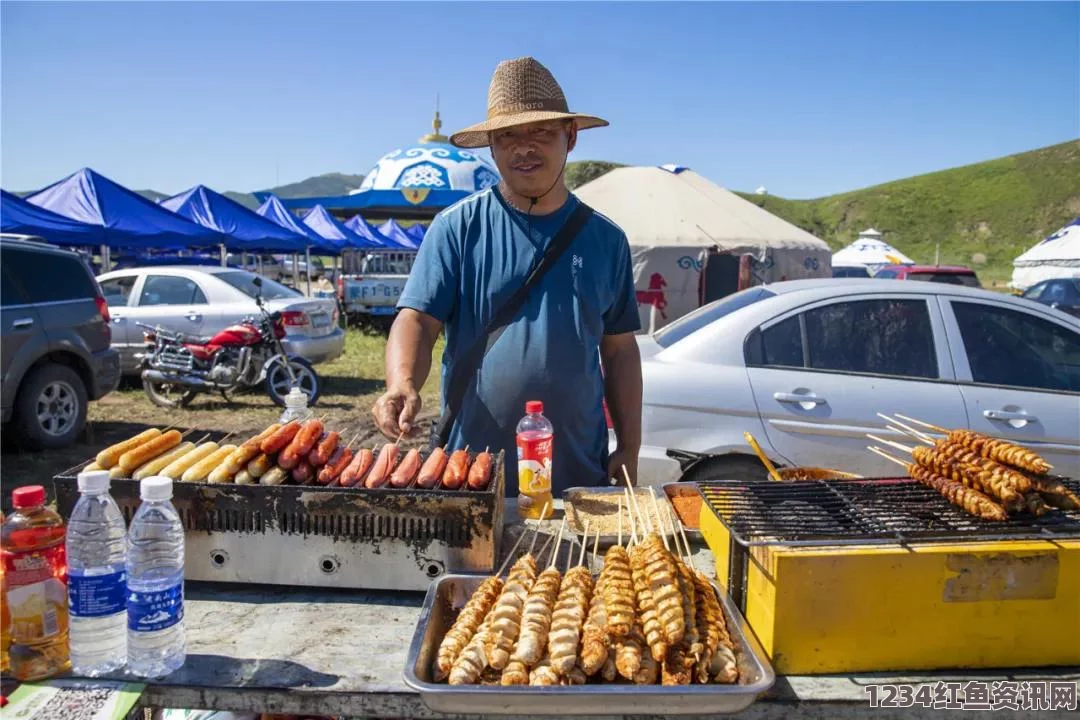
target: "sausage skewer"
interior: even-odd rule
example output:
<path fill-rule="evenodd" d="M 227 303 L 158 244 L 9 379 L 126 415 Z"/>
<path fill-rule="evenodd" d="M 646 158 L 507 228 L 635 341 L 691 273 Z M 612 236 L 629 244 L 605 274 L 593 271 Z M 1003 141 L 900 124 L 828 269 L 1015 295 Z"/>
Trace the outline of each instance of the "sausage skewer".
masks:
<path fill-rule="evenodd" d="M 910 476 L 922 484 L 935 490 L 951 502 L 971 514 L 986 520 L 999 521 L 1007 519 L 1007 515 L 1002 507 L 980 492 L 967 487 L 961 483 L 950 480 L 914 463 L 907 463 L 892 456 L 875 446 L 868 446 L 871 451 L 906 468 Z"/>
<path fill-rule="evenodd" d="M 324 485 L 339 485 L 339 479 L 344 469 L 348 467 L 353 458 L 352 445 L 360 435 L 358 431 L 346 445 L 337 447 L 328 459 L 326 463 L 319 471 L 317 478 L 318 483 Z"/>
<path fill-rule="evenodd" d="M 489 483 L 493 462 L 493 458 L 487 447 L 483 452 L 477 454 L 472 463 L 467 475 L 467 487 L 471 490 L 481 491 L 486 489 Z"/>
<path fill-rule="evenodd" d="M 965 447 L 987 458 L 1039 475 L 1048 473 L 1053 467 L 1036 453 L 1019 445 L 972 430 L 962 429 L 949 430 L 897 413 L 897 417 L 938 432 L 946 433 L 948 441 Z"/>
<path fill-rule="evenodd" d="M 450 456 L 441 479 L 441 487 L 450 490 L 456 490 L 460 489 L 467 479 L 467 473 L 469 464 L 468 445 L 464 449 L 454 451 Z"/>

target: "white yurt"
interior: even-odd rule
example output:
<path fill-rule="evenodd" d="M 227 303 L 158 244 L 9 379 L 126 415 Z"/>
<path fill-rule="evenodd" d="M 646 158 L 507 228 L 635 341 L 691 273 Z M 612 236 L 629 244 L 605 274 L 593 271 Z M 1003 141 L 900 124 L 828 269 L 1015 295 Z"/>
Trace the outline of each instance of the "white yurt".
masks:
<path fill-rule="evenodd" d="M 859 233 L 858 238 L 852 243 L 833 254 L 831 259 L 833 267 L 845 267 L 862 266 L 868 268 L 872 273 L 886 265 L 911 265 L 915 262 L 883 240 L 882 233 L 872 227 Z"/>
<path fill-rule="evenodd" d="M 644 330 L 658 328 L 698 307 L 702 266 L 713 249 L 724 255 L 750 258 L 751 273 L 758 283 L 831 276 L 829 246 L 823 241 L 684 167 L 668 165 L 661 167 L 625 167 L 614 170 L 574 190 L 579 198 L 616 223 L 626 233 L 631 248 L 638 305 Z"/>
<path fill-rule="evenodd" d="M 1040 281 L 1057 278 L 1080 278 L 1080 216 L 1068 224 L 1019 256 L 1014 261 L 1014 269 L 1010 286 L 1019 290 L 1025 290 Z"/>

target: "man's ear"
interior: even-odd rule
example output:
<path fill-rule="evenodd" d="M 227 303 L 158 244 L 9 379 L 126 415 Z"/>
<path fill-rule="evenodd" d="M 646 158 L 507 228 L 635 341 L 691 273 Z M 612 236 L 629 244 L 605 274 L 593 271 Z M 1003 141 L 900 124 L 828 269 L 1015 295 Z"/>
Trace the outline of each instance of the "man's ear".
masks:
<path fill-rule="evenodd" d="M 576 122 L 570 121 L 567 131 L 568 133 L 567 152 L 568 154 L 573 151 L 576 146 L 578 132 Z"/>

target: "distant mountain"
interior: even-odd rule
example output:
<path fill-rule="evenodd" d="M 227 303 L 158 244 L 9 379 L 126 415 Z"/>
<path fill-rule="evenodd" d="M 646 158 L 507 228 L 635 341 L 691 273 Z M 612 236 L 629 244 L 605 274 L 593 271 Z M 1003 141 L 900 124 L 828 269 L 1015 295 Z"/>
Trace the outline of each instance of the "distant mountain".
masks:
<path fill-rule="evenodd" d="M 364 176 L 339 173 L 327 173 L 327 174 L 311 177 L 301 181 L 270 188 L 257 192 L 269 192 L 283 198 L 295 198 L 344 195 L 360 187 Z M 251 209 L 257 209 L 260 204 L 254 194 L 234 191 L 224 191 L 223 195 Z M 156 203 L 169 196 L 154 190 L 136 190 L 136 192 Z"/>
<path fill-rule="evenodd" d="M 571 191 L 617 168 L 624 167 L 620 164 L 610 162 L 585 160 L 587 161 L 575 161 L 567 163 L 565 171 L 566 182 Z"/>

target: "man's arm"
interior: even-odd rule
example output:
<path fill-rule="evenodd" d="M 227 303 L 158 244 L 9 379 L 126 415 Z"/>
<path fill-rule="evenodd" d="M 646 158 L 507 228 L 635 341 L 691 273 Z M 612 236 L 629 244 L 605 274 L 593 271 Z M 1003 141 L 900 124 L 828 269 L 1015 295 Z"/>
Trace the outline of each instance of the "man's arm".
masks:
<path fill-rule="evenodd" d="M 385 368 L 387 383 L 387 391 L 376 403 L 372 411 L 379 429 L 389 438 L 395 439 L 402 433 L 412 435 L 414 428 L 414 421 L 421 408 L 422 403 L 419 393 L 429 375 L 434 344 L 444 324 L 430 315 L 408 308 L 403 308 L 398 314 L 392 326 L 385 353 Z"/>
<path fill-rule="evenodd" d="M 603 336 L 600 349 L 605 381 L 605 397 L 614 428 L 617 446 L 609 461 L 609 476 L 622 480 L 622 465 L 625 464 L 632 481 L 636 483 L 637 460 L 641 444 L 642 380 L 640 354 L 634 333 L 629 332 Z"/>

